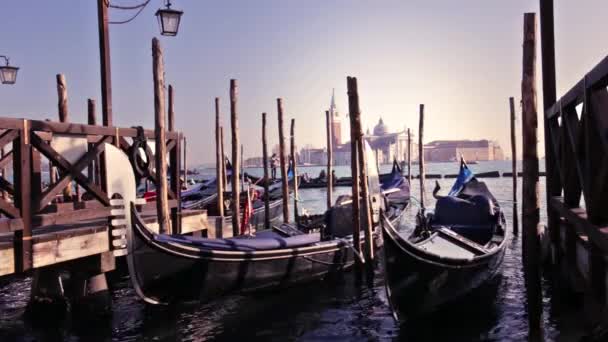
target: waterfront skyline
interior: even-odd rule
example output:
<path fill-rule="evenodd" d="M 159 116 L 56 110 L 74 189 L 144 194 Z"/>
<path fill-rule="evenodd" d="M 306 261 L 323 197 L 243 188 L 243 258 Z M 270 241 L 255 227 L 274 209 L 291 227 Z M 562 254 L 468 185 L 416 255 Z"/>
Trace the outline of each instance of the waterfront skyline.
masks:
<path fill-rule="evenodd" d="M 426 1 L 408 2 L 388 1 L 374 7 L 365 2 L 340 1 L 296 3 L 279 1 L 207 3 L 175 0 L 174 7 L 185 11 L 179 36 L 163 39 L 167 82 L 174 85 L 176 93 L 176 125 L 188 138 L 188 159 L 194 164 L 213 161 L 213 98 L 219 96 L 222 100 L 222 117 L 227 147 L 229 143 L 228 87 L 230 78 L 238 78 L 241 136 L 247 157 L 261 155 L 261 111 L 269 114 L 269 145 L 277 144 L 276 97 L 284 98 L 286 119 L 296 118 L 297 145 L 325 146 L 325 111 L 329 106 L 332 88 L 336 88 L 336 104 L 343 117 L 347 111 L 346 76 L 357 76 L 359 81 L 363 126 L 372 128 L 380 116 L 395 130 L 418 127 L 418 103 L 425 103 L 425 141 L 468 138 L 498 140 L 503 147 L 509 146 L 508 96 L 520 97 L 523 12 L 538 12 L 538 3 L 520 0 L 507 3 Z M 0 53 L 10 56 L 12 64 L 21 67 L 16 85 L 0 87 L 1 116 L 37 119 L 57 119 L 57 99 L 54 74 L 65 73 L 68 85 L 70 121 L 86 123 L 86 98 L 97 99 L 98 123 L 101 119 L 96 5 L 92 2 L 57 1 L 47 2 L 28 0 L 5 4 L 6 15 L 0 25 L 3 44 Z M 153 103 L 151 38 L 159 35 L 154 12 L 162 1 L 152 1 L 137 19 L 127 25 L 112 25 L 110 31 L 115 125 L 153 127 Z M 608 53 L 591 39 L 579 39 L 590 32 L 603 32 L 602 18 L 587 15 L 608 10 L 608 4 L 601 1 L 578 2 L 570 0 L 556 3 L 556 48 L 558 97 Z M 112 20 L 120 20 L 125 14 L 111 11 Z M 348 140 L 348 125 L 343 125 L 343 140 Z M 539 113 L 542 102 L 539 83 Z"/>

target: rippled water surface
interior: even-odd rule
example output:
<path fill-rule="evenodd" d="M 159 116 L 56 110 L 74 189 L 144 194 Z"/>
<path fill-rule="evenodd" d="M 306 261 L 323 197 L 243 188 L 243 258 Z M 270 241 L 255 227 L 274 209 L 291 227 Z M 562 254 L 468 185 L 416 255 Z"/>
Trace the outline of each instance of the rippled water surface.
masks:
<path fill-rule="evenodd" d="M 306 341 L 329 340 L 361 341 L 378 340 L 435 341 L 522 341 L 527 339 L 527 318 L 525 308 L 525 292 L 521 262 L 521 244 L 518 238 L 509 236 L 510 244 L 505 257 L 501 275 L 472 295 L 452 305 L 449 309 L 401 327 L 393 320 L 385 294 L 381 265 L 377 267 L 373 286 L 357 285 L 352 274 L 347 274 L 340 278 L 314 282 L 300 287 L 252 296 L 232 295 L 205 304 L 185 303 L 169 308 L 146 307 L 136 296 L 127 279 L 120 279 L 112 284 L 113 311 L 111 316 L 91 321 L 69 315 L 65 320 L 55 321 L 49 316 L 48 323 L 26 319 L 24 313 L 32 281 L 28 278 L 0 280 L 0 341 L 60 340 L 75 341 L 192 341 L 215 340 L 240 341 L 262 340 L 275 341 L 301 340 Z M 577 315 L 574 304 L 566 301 L 562 291 L 545 278 L 543 288 L 545 293 L 544 310 L 544 340 L 573 340 L 580 329 L 573 318 Z M 501 202 L 510 225 L 512 216 L 511 178 L 486 179 L 490 189 Z M 320 189 L 300 190 L 301 205 L 311 212 L 322 212 L 325 205 L 325 189 Z M 510 171 L 510 162 L 488 162 L 470 166 L 477 171 Z M 453 163 L 428 165 L 427 173 L 457 173 L 457 166 Z M 439 182 L 445 191 L 451 186 L 452 180 L 443 178 Z M 300 168 L 316 176 L 321 168 Z M 418 184 L 414 181 L 411 193 L 418 198 Z M 435 180 L 427 180 L 428 199 Z M 341 167 L 337 170 L 338 176 L 347 175 L 348 169 Z M 349 188 L 339 188 L 337 194 L 349 192 Z M 382 166 L 385 172 L 391 166 Z"/>

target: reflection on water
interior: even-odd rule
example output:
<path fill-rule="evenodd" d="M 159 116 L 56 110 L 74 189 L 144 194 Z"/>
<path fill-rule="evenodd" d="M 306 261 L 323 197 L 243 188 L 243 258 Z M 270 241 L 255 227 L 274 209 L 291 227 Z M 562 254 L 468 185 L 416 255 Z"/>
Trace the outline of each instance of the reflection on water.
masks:
<path fill-rule="evenodd" d="M 295 288 L 249 296 L 234 295 L 218 299 L 209 303 L 183 303 L 170 307 L 148 307 L 138 300 L 127 279 L 120 280 L 112 285 L 113 312 L 111 317 L 90 322 L 71 317 L 66 321 L 41 326 L 32 324 L 23 315 L 31 287 L 29 278 L 0 281 L 0 341 L 60 340 L 75 341 L 192 341 L 215 340 L 238 341 L 340 340 L 357 341 L 381 340 L 436 341 L 522 341 L 527 339 L 527 319 L 525 309 L 525 293 L 521 261 L 521 243 L 517 237 L 513 237 L 505 256 L 501 275 L 479 290 L 437 314 L 400 326 L 393 320 L 385 294 L 381 262 L 376 269 L 373 287 L 356 286 L 351 273 L 338 278 L 315 282 Z M 546 340 L 569 340 L 578 328 L 575 324 L 573 305 L 562 300 L 561 290 L 545 280 L 544 320 Z M 510 224 L 512 216 L 511 178 L 486 179 L 489 187 L 500 201 Z M 300 190 L 301 206 L 312 212 L 322 212 L 325 205 L 325 189 L 320 189 Z M 481 163 L 470 167 L 479 171 L 499 170 L 508 171 L 511 164 L 505 163 Z M 454 163 L 429 165 L 429 173 L 455 173 L 458 167 Z M 432 205 L 431 190 L 435 180 L 427 180 L 427 205 Z M 439 183 L 445 191 L 451 186 L 452 180 L 440 179 Z M 419 191 L 416 180 L 412 186 L 412 195 L 417 196 Z M 350 188 L 337 188 L 335 195 L 349 192 Z M 348 168 L 338 168 L 339 176 L 348 174 Z"/>

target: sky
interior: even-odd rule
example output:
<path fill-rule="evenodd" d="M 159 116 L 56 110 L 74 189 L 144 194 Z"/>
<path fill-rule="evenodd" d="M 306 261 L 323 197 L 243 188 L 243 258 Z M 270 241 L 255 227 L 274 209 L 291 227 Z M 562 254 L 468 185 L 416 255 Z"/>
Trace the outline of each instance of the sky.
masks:
<path fill-rule="evenodd" d="M 229 82 L 233 78 L 239 81 L 238 116 L 245 158 L 261 155 L 261 112 L 268 112 L 270 147 L 278 143 L 276 98 L 283 98 L 286 117 L 285 132 L 292 117 L 296 119 L 296 145 L 324 146 L 325 137 L 325 111 L 329 106 L 332 89 L 336 91 L 336 103 L 345 123 L 347 107 L 346 76 L 358 77 L 363 129 L 372 128 L 381 116 L 393 131 L 410 127 L 417 131 L 419 104 L 425 103 L 425 142 L 440 139 L 489 139 L 498 141 L 509 154 L 509 96 L 520 99 L 523 12 L 538 12 L 538 1 L 528 0 L 493 1 L 481 0 L 396 0 L 366 1 L 359 0 L 301 1 L 269 0 L 213 1 L 173 0 L 173 8 L 185 11 L 177 37 L 161 37 L 154 13 L 164 2 L 152 0 L 141 14 L 129 24 L 110 26 L 114 124 L 123 127 L 139 125 L 153 129 L 154 115 L 151 47 L 152 37 L 160 37 L 165 57 L 166 82 L 175 88 L 176 127 L 188 137 L 188 161 L 194 164 L 214 161 L 214 97 L 220 97 L 227 151 L 230 143 Z M 86 99 L 96 98 L 100 117 L 100 81 L 96 2 L 75 0 L 21 0 L 3 3 L 0 25 L 0 55 L 9 55 L 12 65 L 20 67 L 17 82 L 14 86 L 0 85 L 0 116 L 57 120 L 56 74 L 63 73 L 67 77 L 70 121 L 86 123 Z M 608 2 L 601 0 L 560 0 L 555 3 L 557 86 L 559 98 L 608 53 L 603 37 L 606 32 L 605 17 L 590 13 L 608 13 Z M 115 21 L 128 18 L 133 12 L 111 10 L 110 18 Z M 540 57 L 538 50 L 539 109 L 542 104 Z M 116 5 L 133 5 L 144 0 L 111 0 Z M 543 152 L 541 123 L 539 135 L 541 157 Z M 348 132 L 343 123 L 343 140 L 347 140 Z"/>

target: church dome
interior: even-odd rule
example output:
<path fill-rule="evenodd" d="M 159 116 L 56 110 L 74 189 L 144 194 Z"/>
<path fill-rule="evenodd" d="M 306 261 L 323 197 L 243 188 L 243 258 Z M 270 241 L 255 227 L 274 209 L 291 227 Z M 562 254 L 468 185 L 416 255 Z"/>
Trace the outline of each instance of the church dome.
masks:
<path fill-rule="evenodd" d="M 380 118 L 378 124 L 374 127 L 373 132 L 375 136 L 380 136 L 388 134 L 389 132 L 388 126 L 384 124 L 382 118 Z"/>

